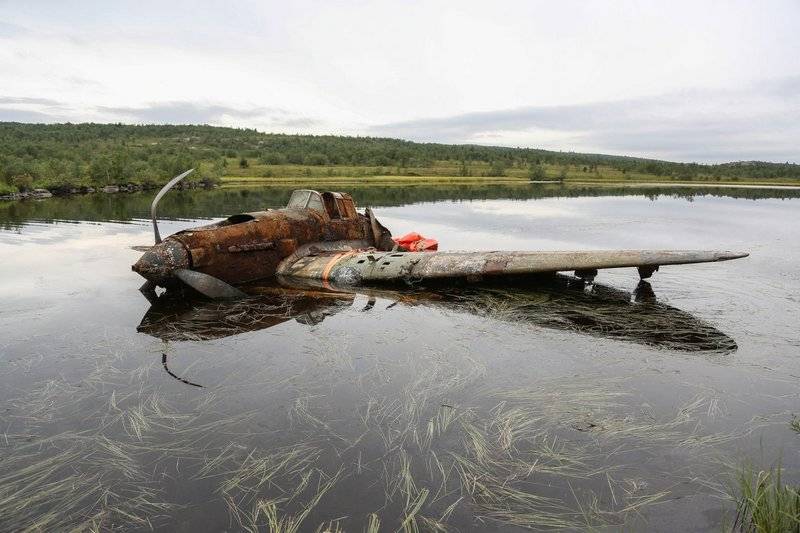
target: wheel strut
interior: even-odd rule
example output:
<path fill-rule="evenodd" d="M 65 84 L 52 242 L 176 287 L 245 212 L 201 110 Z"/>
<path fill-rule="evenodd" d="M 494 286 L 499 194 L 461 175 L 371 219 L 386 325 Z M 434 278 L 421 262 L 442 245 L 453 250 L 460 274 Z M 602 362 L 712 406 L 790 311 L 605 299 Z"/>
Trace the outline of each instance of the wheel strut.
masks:
<path fill-rule="evenodd" d="M 657 264 L 652 266 L 641 266 L 637 267 L 641 279 L 647 279 L 651 277 L 653 273 L 659 270 L 659 266 Z"/>
<path fill-rule="evenodd" d="M 587 283 L 592 283 L 597 275 L 599 270 L 595 269 L 585 269 L 583 270 L 575 270 L 574 275 L 582 280 Z"/>

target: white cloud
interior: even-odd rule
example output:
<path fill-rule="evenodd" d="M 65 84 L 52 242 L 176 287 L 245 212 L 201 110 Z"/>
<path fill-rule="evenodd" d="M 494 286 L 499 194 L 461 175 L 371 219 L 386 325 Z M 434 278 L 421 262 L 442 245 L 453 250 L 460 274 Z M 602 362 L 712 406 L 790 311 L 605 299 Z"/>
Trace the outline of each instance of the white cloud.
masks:
<path fill-rule="evenodd" d="M 800 160 L 800 77 L 761 82 L 738 89 L 713 89 L 686 91 L 652 97 L 571 105 L 526 107 L 411 120 L 372 126 L 369 131 L 379 135 L 396 136 L 417 140 L 519 146 L 538 146 L 546 148 L 588 152 L 599 152 L 682 160 L 723 161 L 736 159 Z"/>
<path fill-rule="evenodd" d="M 764 2 L 500 2 L 314 2 L 142 2 L 49 2 L 5 3 L 0 18 L 0 95 L 30 102 L 0 102 L 0 117 L 30 120 L 193 120 L 276 131 L 361 134 L 396 131 L 406 137 L 446 141 L 493 143 L 657 156 L 685 160 L 751 159 L 798 160 L 795 125 L 800 57 L 799 4 L 792 0 Z M 471 120 L 482 122 L 481 128 L 465 126 Z"/>

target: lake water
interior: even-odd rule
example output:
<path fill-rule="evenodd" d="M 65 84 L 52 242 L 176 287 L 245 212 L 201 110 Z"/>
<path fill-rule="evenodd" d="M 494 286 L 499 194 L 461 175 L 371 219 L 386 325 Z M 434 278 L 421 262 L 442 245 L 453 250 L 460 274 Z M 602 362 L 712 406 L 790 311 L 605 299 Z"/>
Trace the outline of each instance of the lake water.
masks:
<path fill-rule="evenodd" d="M 344 531 L 581 529 L 686 531 L 718 530 L 735 515 L 727 488 L 743 464 L 763 468 L 780 461 L 787 481 L 800 483 L 800 436 L 790 428 L 793 413 L 800 412 L 800 270 L 800 192 L 763 189 L 603 189 L 512 185 L 475 187 L 352 187 L 358 206 L 373 205 L 379 219 L 397 236 L 413 230 L 438 239 L 442 250 L 522 250 L 666 248 L 750 251 L 751 257 L 726 263 L 666 267 L 640 286 L 634 269 L 601 272 L 592 287 L 564 277 L 523 287 L 333 291 L 263 284 L 249 289 L 260 296 L 230 303 L 160 301 L 152 306 L 137 290 L 143 280 L 129 269 L 140 254 L 129 247 L 153 242 L 147 215 L 151 194 L 105 195 L 0 204 L 0 513 L 2 530 L 84 528 L 179 531 L 214 531 L 287 529 Z M 233 213 L 283 205 L 290 191 L 268 188 L 170 193 L 162 203 L 162 235 Z"/>

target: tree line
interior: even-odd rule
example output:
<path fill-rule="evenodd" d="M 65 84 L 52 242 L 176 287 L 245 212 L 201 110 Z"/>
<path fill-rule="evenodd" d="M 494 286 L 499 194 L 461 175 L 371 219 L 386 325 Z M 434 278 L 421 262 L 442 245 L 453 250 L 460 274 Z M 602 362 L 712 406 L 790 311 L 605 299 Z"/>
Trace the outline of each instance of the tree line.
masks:
<path fill-rule="evenodd" d="M 682 179 L 705 177 L 748 178 L 800 179 L 800 165 L 787 163 L 743 162 L 712 165 L 671 162 L 630 157 L 490 146 L 419 143 L 390 138 L 269 134 L 254 130 L 197 125 L 33 124 L 0 122 L 0 191 L 24 190 L 36 186 L 52 189 L 68 189 L 84 185 L 135 184 L 154 187 L 190 166 L 197 169 L 191 180 L 213 183 L 223 175 L 231 159 L 246 167 L 251 160 L 265 165 L 348 166 L 393 166 L 401 169 L 430 167 L 439 161 L 458 162 L 466 170 L 471 162 L 489 163 L 491 171 L 500 175 L 504 168 L 532 168 L 532 176 L 540 165 L 576 166 L 587 172 L 595 171 L 599 164 L 626 172 Z"/>

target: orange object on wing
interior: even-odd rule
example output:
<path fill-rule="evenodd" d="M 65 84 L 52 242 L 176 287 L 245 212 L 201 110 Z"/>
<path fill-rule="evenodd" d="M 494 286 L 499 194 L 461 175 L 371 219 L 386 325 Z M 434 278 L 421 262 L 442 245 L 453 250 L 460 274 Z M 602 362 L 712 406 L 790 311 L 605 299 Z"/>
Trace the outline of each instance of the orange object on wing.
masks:
<path fill-rule="evenodd" d="M 429 239 L 415 232 L 411 232 L 401 237 L 393 238 L 396 243 L 407 251 L 417 252 L 434 251 L 438 251 L 438 241 L 435 239 Z"/>

